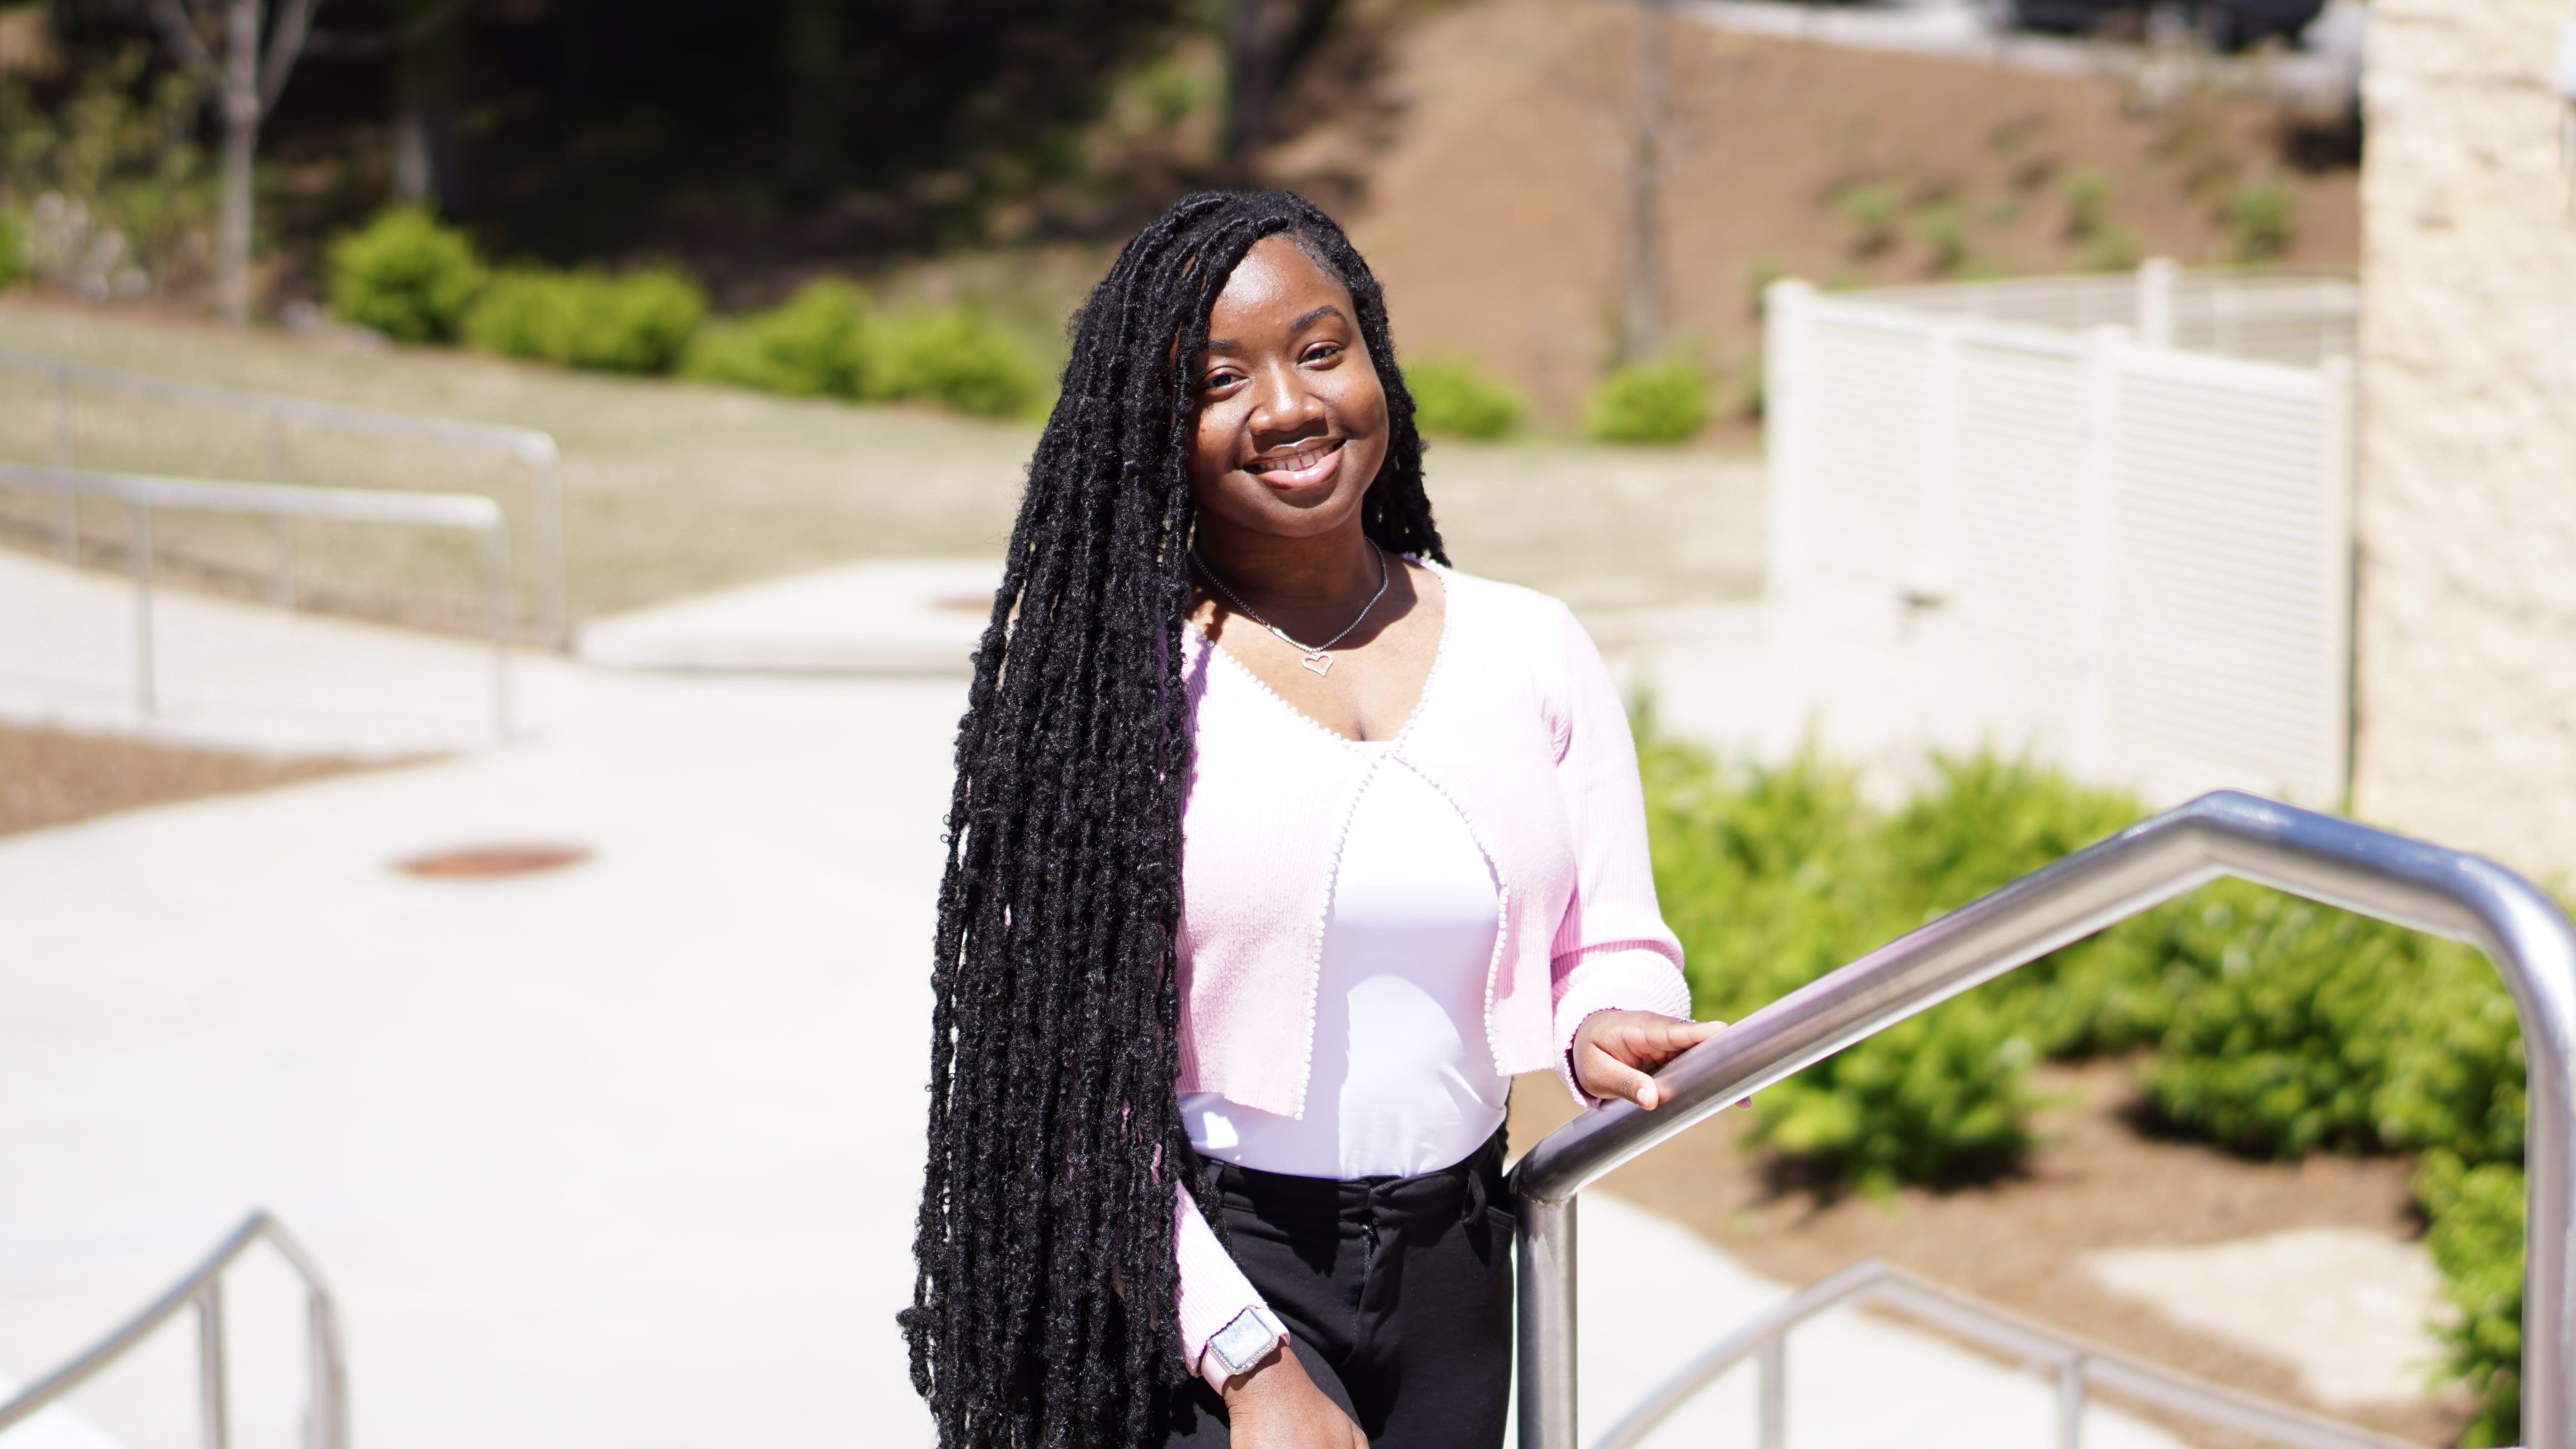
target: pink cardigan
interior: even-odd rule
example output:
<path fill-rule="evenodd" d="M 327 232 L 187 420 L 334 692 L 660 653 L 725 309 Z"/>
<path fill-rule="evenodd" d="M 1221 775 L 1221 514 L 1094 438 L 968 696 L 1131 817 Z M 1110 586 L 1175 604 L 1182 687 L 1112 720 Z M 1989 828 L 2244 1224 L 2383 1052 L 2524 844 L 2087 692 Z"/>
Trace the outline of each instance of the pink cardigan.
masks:
<path fill-rule="evenodd" d="M 1500 886 L 1500 928 L 1485 987 L 1487 1044 L 1505 1077 L 1553 1066 L 1576 1096 L 1567 1051 L 1583 1018 L 1599 1010 L 1630 1009 L 1689 1016 L 1679 943 L 1660 918 L 1652 879 L 1636 753 L 1621 700 L 1591 641 L 1562 603 L 1529 590 L 1439 569 L 1447 600 L 1443 636 L 1416 710 L 1389 747 L 1451 800 L 1489 861 Z M 1193 711 L 1194 766 L 1185 801 L 1179 1091 L 1217 1093 L 1246 1107 L 1296 1117 L 1306 1110 L 1323 934 L 1343 834 L 1375 759 L 1288 704 L 1196 629 L 1183 630 L 1183 672 Z M 1185 1359 L 1200 1365 L 1207 1338 L 1260 1299 L 1185 1193 L 1178 1199 L 1179 1314 Z"/>

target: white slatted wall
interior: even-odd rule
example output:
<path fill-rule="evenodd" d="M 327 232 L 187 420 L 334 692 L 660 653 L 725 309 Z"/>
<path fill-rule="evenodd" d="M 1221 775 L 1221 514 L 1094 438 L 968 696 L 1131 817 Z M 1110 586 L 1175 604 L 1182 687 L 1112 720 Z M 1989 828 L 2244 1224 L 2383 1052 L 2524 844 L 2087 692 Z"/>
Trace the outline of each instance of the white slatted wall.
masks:
<path fill-rule="evenodd" d="M 2332 806 L 2345 784 L 2349 562 L 2348 368 L 2282 366 L 2137 345 L 2113 329 L 2078 333 L 1817 294 L 1791 283 L 1775 292 L 1771 328 L 1772 599 L 1787 686 L 1835 747 L 1867 755 L 1904 745 L 2024 749 L 2165 800 L 2229 784 Z"/>

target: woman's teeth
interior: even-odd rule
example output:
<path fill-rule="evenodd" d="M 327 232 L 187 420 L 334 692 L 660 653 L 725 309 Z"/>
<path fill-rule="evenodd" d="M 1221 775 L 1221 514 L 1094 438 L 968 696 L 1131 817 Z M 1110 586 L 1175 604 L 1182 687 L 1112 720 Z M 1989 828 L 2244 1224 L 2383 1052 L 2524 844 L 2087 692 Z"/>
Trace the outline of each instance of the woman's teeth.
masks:
<path fill-rule="evenodd" d="M 1302 471 L 1318 465 L 1340 445 L 1336 443 L 1315 445 L 1284 456 L 1271 456 L 1254 460 L 1249 466 L 1249 470 L 1257 473 Z"/>

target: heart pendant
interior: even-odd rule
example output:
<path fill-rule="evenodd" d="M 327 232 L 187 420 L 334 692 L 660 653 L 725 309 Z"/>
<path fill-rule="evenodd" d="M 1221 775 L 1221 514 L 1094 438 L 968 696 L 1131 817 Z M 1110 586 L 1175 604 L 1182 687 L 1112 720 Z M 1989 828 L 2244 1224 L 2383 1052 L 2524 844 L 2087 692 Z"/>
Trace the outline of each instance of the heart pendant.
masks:
<path fill-rule="evenodd" d="M 1303 666 L 1320 677 L 1327 675 L 1332 663 L 1331 656 L 1323 651 L 1315 651 L 1304 656 L 1301 660 Z"/>

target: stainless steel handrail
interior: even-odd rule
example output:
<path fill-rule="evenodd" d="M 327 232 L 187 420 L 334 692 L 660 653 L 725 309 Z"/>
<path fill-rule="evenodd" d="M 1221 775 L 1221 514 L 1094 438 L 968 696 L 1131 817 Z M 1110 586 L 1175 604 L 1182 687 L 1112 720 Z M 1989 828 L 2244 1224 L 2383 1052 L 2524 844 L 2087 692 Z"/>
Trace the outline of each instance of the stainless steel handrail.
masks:
<path fill-rule="evenodd" d="M 74 386 L 217 410 L 254 414 L 266 419 L 268 482 L 291 482 L 285 426 L 291 424 L 365 436 L 419 440 L 510 456 L 530 468 L 535 486 L 530 522 L 532 553 L 538 571 L 536 613 L 544 638 L 557 648 L 569 642 L 558 443 L 550 434 L 538 429 L 422 417 L 179 380 L 0 347 L 0 369 L 51 378 L 55 384 L 54 465 L 78 468 L 78 435 L 74 412 Z M 76 522 L 67 510 L 60 527 L 66 551 L 76 548 Z"/>
<path fill-rule="evenodd" d="M 2088 1386 L 2099 1385 L 2214 1425 L 2302 1449 L 2419 1449 L 2403 1441 L 2201 1380 L 2032 1319 L 1872 1257 L 1806 1287 L 1733 1331 L 1668 1378 L 1593 1444 L 1592 1449 L 1630 1449 L 1705 1386 L 1747 1358 L 1759 1356 L 1757 1449 L 1781 1449 L 1785 1441 L 1785 1371 L 1781 1348 L 1788 1331 L 1837 1305 L 1856 1300 L 1879 1302 L 2051 1373 L 2057 1385 L 2056 1449 L 2079 1449 Z"/>
<path fill-rule="evenodd" d="M 1590 1111 L 1535 1145 L 1513 1170 L 1520 1201 L 1518 1341 L 1521 1449 L 1576 1449 L 1575 1200 L 1583 1187 L 1718 1110 L 1932 1005 L 2122 919 L 2230 874 L 2353 911 L 2477 945 L 2501 970 L 2520 1014 L 2528 1071 L 2526 1296 L 2522 1407 L 2527 1449 L 2576 1449 L 2576 1150 L 2576 929 L 2546 892 L 2494 862 L 2248 794 L 2220 790 L 2150 819 L 1962 907 L 1753 1013 L 1658 1073 L 1668 1104 L 1648 1114 L 1623 1101 Z"/>
<path fill-rule="evenodd" d="M 513 732 L 509 670 L 509 555 L 507 519 L 498 502 L 481 495 L 324 488 L 107 473 L 0 462 L 0 488 L 104 497 L 126 506 L 129 519 L 128 559 L 134 581 L 137 706 L 147 718 L 158 710 L 152 602 L 153 552 L 150 518 L 153 507 L 260 515 L 459 528 L 478 534 L 485 595 L 486 630 L 492 645 L 492 717 L 496 735 L 506 742 Z"/>
<path fill-rule="evenodd" d="M 85 1350 L 0 1405 L 0 1433 L 36 1414 L 118 1360 L 187 1306 L 197 1309 L 202 1449 L 230 1449 L 222 1286 L 222 1275 L 255 1243 L 267 1241 L 300 1277 L 306 1288 L 309 1387 L 303 1449 L 346 1449 L 349 1442 L 345 1363 L 338 1309 L 316 1261 L 273 1215 L 255 1208 L 208 1256 L 158 1297 Z"/>

